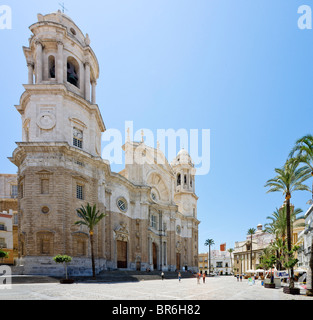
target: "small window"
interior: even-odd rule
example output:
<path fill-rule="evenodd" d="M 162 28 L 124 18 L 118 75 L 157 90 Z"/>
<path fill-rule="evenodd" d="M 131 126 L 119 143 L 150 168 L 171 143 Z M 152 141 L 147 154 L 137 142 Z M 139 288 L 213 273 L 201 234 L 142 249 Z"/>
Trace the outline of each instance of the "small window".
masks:
<path fill-rule="evenodd" d="M 50 55 L 48 59 L 49 71 L 49 78 L 55 78 L 55 58 L 52 54 L 51 57 Z"/>
<path fill-rule="evenodd" d="M 76 185 L 76 195 L 77 199 L 82 200 L 83 200 L 83 186 L 81 185 Z"/>
<path fill-rule="evenodd" d="M 67 82 L 68 82 L 75 86 L 79 88 L 79 66 L 77 62 L 74 58 L 70 57 L 69 56 L 67 63 Z"/>
<path fill-rule="evenodd" d="M 18 214 L 16 213 L 14 213 L 13 218 L 13 223 L 14 225 L 18 225 Z"/>
<path fill-rule="evenodd" d="M 13 198 L 17 198 L 18 196 L 18 186 L 16 185 L 12 185 L 11 188 L 11 197 Z"/>
<path fill-rule="evenodd" d="M 158 200 L 157 196 L 155 192 L 152 192 L 151 195 L 152 200 L 155 202 Z"/>
<path fill-rule="evenodd" d="M 125 212 L 127 211 L 127 201 L 123 198 L 119 198 L 117 201 L 117 205 L 120 211 Z"/>
<path fill-rule="evenodd" d="M 41 179 L 41 194 L 49 194 L 49 179 Z"/>
<path fill-rule="evenodd" d="M 177 177 L 177 186 L 181 185 L 181 174 L 178 174 Z"/>
<path fill-rule="evenodd" d="M 21 198 L 24 198 L 24 186 L 22 182 L 20 185 Z"/>
<path fill-rule="evenodd" d="M 80 130 L 76 128 L 73 128 L 73 144 L 74 146 L 79 148 L 82 149 L 83 147 L 83 131 Z"/>
<path fill-rule="evenodd" d="M 5 241 L 5 238 L 0 238 L 0 249 L 6 249 L 7 247 L 7 245 Z"/>
<path fill-rule="evenodd" d="M 157 225 L 157 217 L 155 215 L 151 215 L 151 224 L 150 224 L 152 228 L 156 229 Z"/>

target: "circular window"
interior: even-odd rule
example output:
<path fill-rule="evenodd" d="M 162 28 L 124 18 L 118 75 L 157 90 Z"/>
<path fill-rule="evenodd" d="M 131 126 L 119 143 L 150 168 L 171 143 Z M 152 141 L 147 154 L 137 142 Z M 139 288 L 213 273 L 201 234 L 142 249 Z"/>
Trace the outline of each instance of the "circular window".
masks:
<path fill-rule="evenodd" d="M 49 207 L 45 206 L 44 207 L 43 206 L 41 210 L 43 214 L 48 214 L 50 211 Z"/>
<path fill-rule="evenodd" d="M 157 197 L 155 193 L 153 191 L 151 194 L 151 197 L 153 201 L 157 201 Z"/>
<path fill-rule="evenodd" d="M 126 212 L 128 207 L 127 205 L 127 201 L 123 198 L 119 198 L 117 201 L 117 205 L 120 211 L 125 212 Z"/>
<path fill-rule="evenodd" d="M 71 33 L 74 35 L 76 35 L 76 32 L 74 28 L 70 28 Z"/>

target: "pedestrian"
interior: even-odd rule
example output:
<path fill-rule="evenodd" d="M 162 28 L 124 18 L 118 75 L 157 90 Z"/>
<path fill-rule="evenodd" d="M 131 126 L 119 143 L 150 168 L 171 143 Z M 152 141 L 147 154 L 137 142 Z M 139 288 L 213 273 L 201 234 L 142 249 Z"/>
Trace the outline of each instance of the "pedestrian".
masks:
<path fill-rule="evenodd" d="M 239 274 L 237 274 L 236 278 L 237 276 L 237 282 L 239 282 Z"/>
<path fill-rule="evenodd" d="M 200 273 L 201 272 L 197 273 L 197 283 L 200 284 Z"/>
<path fill-rule="evenodd" d="M 205 280 L 206 276 L 204 272 L 203 277 L 203 284 L 205 284 Z"/>
<path fill-rule="evenodd" d="M 164 272 L 161 273 L 162 280 L 164 280 Z"/>
<path fill-rule="evenodd" d="M 242 282 L 242 274 L 240 274 L 240 282 Z"/>
<path fill-rule="evenodd" d="M 181 282 L 181 273 L 179 271 L 178 276 L 179 282 Z"/>

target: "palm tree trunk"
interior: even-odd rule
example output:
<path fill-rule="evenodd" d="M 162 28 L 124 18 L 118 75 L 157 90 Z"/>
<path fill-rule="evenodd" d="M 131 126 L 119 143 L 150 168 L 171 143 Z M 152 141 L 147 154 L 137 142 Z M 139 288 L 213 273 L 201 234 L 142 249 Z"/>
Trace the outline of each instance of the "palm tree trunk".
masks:
<path fill-rule="evenodd" d="M 94 233 L 90 232 L 90 236 L 91 248 L 91 252 L 92 266 L 92 270 L 94 280 L 96 278 L 95 267 L 94 252 L 94 241 L 93 234 Z"/>
<path fill-rule="evenodd" d="M 288 255 L 290 259 L 291 257 L 291 252 L 290 254 L 292 247 L 292 241 L 291 228 L 291 224 L 290 205 L 290 199 L 287 194 L 286 212 L 287 214 L 287 241 Z M 290 269 L 290 288 L 294 288 L 294 270 L 292 266 Z"/>
<path fill-rule="evenodd" d="M 251 235 L 251 239 L 250 254 L 250 270 L 252 270 L 252 233 Z"/>
<path fill-rule="evenodd" d="M 209 278 L 211 275 L 211 248 L 210 250 L 211 246 L 209 244 Z"/>

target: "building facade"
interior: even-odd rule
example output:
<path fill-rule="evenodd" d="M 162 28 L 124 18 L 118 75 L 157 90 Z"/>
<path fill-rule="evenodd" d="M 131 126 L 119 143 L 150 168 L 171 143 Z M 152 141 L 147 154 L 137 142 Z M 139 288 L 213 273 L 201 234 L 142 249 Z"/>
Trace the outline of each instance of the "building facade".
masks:
<path fill-rule="evenodd" d="M 18 210 L 18 202 L 17 198 L 18 194 L 17 183 L 17 179 L 16 175 L 8 174 L 0 174 L 0 248 L 9 253 L 9 257 L 1 262 L 7 265 L 13 265 L 15 260 L 18 256 Z"/>
<path fill-rule="evenodd" d="M 74 225 L 78 218 L 75 210 L 88 203 L 97 205 L 98 209 L 108 215 L 98 224 L 94 235 L 97 272 L 107 269 L 156 270 L 179 270 L 183 268 L 198 270 L 198 240 L 197 197 L 195 193 L 195 168 L 187 150 L 181 150 L 170 164 L 159 148 L 155 149 L 146 145 L 143 138 L 140 142 L 127 140 L 123 147 L 125 154 L 125 169 L 118 173 L 111 171 L 110 163 L 101 157 L 101 134 L 106 130 L 99 107 L 96 102 L 96 89 L 99 72 L 98 60 L 90 45 L 90 37 L 84 34 L 70 18 L 59 11 L 45 16 L 39 14 L 37 22 L 29 27 L 32 33 L 28 47 L 23 47 L 28 67 L 28 84 L 24 85 L 25 90 L 16 109 L 21 114 L 23 138 L 17 145 L 10 160 L 17 166 L 19 229 L 19 253 L 26 274 L 56 274 L 64 271 L 51 261 L 56 254 L 67 254 L 74 258 L 70 266 L 72 274 L 86 274 L 91 272 L 88 229 Z"/>
<path fill-rule="evenodd" d="M 235 242 L 235 246 L 233 254 L 234 256 L 234 274 L 242 274 L 247 273 L 248 270 L 251 270 L 251 244 L 252 246 L 252 270 L 256 270 L 260 262 L 260 258 L 263 253 L 263 251 L 274 239 L 273 235 L 266 232 L 262 231 L 263 225 L 259 224 L 255 233 L 252 237 L 252 245 L 251 240 L 250 234 L 244 241 Z"/>
<path fill-rule="evenodd" d="M 309 209 L 307 211 L 305 215 L 305 229 L 299 233 L 299 241 L 300 249 L 298 252 L 298 267 L 303 269 L 309 271 L 312 246 L 313 242 L 313 205 L 311 205 Z"/>
<path fill-rule="evenodd" d="M 199 264 L 198 262 L 199 272 L 202 274 L 208 274 L 209 272 L 209 254 L 207 253 L 200 253 L 199 256 L 199 260 L 198 258 Z M 211 270 L 213 270 L 212 268 Z"/>
<path fill-rule="evenodd" d="M 233 270 L 233 260 L 232 253 L 228 252 L 229 251 L 212 250 L 211 263 L 213 272 L 220 275 L 228 275 L 232 274 Z"/>

